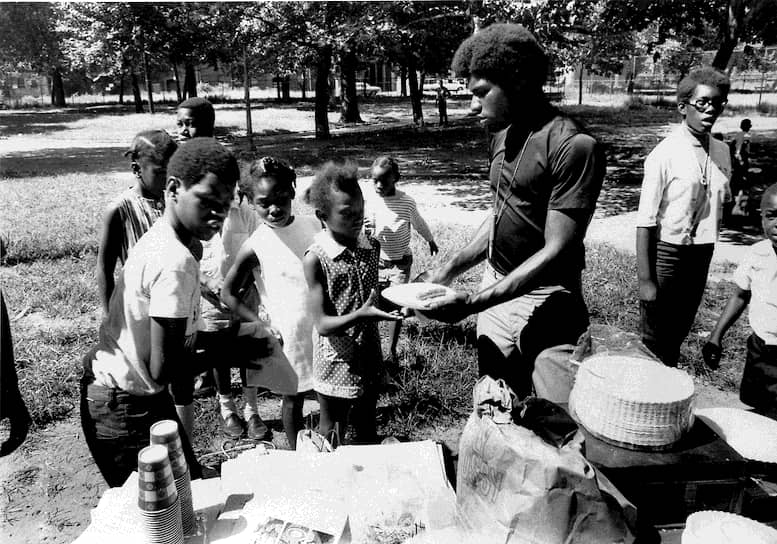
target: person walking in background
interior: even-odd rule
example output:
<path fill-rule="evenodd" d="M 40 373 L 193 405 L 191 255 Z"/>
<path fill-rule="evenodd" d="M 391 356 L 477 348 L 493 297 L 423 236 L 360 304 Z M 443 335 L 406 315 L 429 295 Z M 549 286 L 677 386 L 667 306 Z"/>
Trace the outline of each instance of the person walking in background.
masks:
<path fill-rule="evenodd" d="M 162 130 L 150 130 L 137 133 L 125 155 L 130 157 L 132 170 L 136 178 L 136 184 L 124 192 L 108 206 L 103 218 L 103 228 L 98 250 L 97 269 L 96 273 L 99 295 L 103 310 L 107 314 L 110 298 L 115 286 L 114 273 L 117 261 L 125 263 L 129 251 L 141 237 L 164 212 L 164 190 L 166 181 L 167 165 L 177 146 L 172 137 Z"/>
<path fill-rule="evenodd" d="M 365 228 L 380 244 L 379 283 L 382 288 L 409 282 L 413 258 L 410 247 L 411 225 L 429 245 L 430 254 L 434 256 L 439 252 L 431 230 L 419 212 L 415 200 L 404 192 L 395 188 L 400 176 L 398 163 L 393 157 L 381 156 L 373 162 L 371 172 L 374 188 L 365 199 Z M 396 363 L 397 357 L 396 348 L 401 328 L 401 322 L 393 321 L 389 323 L 390 353 L 391 362 Z"/>
<path fill-rule="evenodd" d="M 30 423 L 30 415 L 19 389 L 18 378 L 14 359 L 13 342 L 11 335 L 10 322 L 3 292 L 0 287 L 0 420 L 8 418 L 10 426 L 8 438 L 0 444 L 0 457 L 9 454 L 25 441 Z"/>
<path fill-rule="evenodd" d="M 677 366 L 681 345 L 691 328 L 706 285 L 708 269 L 718 235 L 723 203 L 730 199 L 729 181 L 732 171 L 728 146 L 710 135 L 714 124 L 726 105 L 730 83 L 727 75 L 711 67 L 703 67 L 691 71 L 677 86 L 677 105 L 683 122 L 646 157 L 638 211 L 636 248 L 641 316 L 641 333 L 644 344 L 667 366 Z"/>
<path fill-rule="evenodd" d="M 450 91 L 444 86 L 442 79 L 438 79 L 438 87 L 435 89 L 436 93 L 436 103 L 438 108 L 439 120 L 439 126 L 448 126 L 447 99 L 450 95 Z"/>
<path fill-rule="evenodd" d="M 382 356 L 377 320 L 401 320 L 398 312 L 386 312 L 376 307 L 380 243 L 363 233 L 364 201 L 357 177 L 357 166 L 348 164 L 340 165 L 329 162 L 318 171 L 305 197 L 313 207 L 318 218 L 326 224 L 326 229 L 315 236 L 303 259 L 303 267 L 310 294 L 311 313 L 314 326 L 313 349 L 313 383 L 320 406 L 319 433 L 325 436 L 334 428 L 344 433 L 350 410 L 358 442 L 369 443 L 376 441 L 376 412 L 378 379 L 381 375 Z"/>
<path fill-rule="evenodd" d="M 281 406 L 281 418 L 290 448 L 295 450 L 297 434 L 303 427 L 304 393 L 313 389 L 312 371 L 313 347 L 312 341 L 313 325 L 302 261 L 305 250 L 312 244 L 315 235 L 321 231 L 321 224 L 315 217 L 295 215 L 292 209 L 292 202 L 296 194 L 296 175 L 293 169 L 277 159 L 266 157 L 254 162 L 244 176 L 245 184 L 251 186 L 252 200 L 262 223 L 240 249 L 234 263 L 225 278 L 222 297 L 233 312 L 248 321 L 258 321 L 257 308 L 246 306 L 240 297 L 240 289 L 249 281 L 259 286 L 259 298 L 267 313 L 271 327 L 282 335 L 284 353 L 294 369 L 298 379 L 297 395 L 284 394 Z"/>
<path fill-rule="evenodd" d="M 536 358 L 544 349 L 561 344 L 574 344 L 590 323 L 582 293 L 581 274 L 585 264 L 584 237 L 601 189 L 605 170 L 604 150 L 581 125 L 552 106 L 542 90 L 548 68 L 548 58 L 532 34 L 521 25 L 494 24 L 475 33 L 459 46 L 452 64 L 458 76 L 469 77 L 469 87 L 473 94 L 473 108 L 489 131 L 489 177 L 493 200 L 492 211 L 469 243 L 440 268 L 429 273 L 428 281 L 445 284 L 485 259 L 486 264 L 479 293 L 459 293 L 452 299 L 432 303 L 433 311 L 423 314 L 442 321 L 455 322 L 478 312 L 477 326 L 478 372 L 503 380 L 522 398 L 531 393 Z"/>
<path fill-rule="evenodd" d="M 752 245 L 734 273 L 733 280 L 736 287 L 702 350 L 705 362 L 712 369 L 718 368 L 722 353 L 723 337 L 749 304 L 749 322 L 753 332 L 747 340 L 747 352 L 740 390 L 740 400 L 759 411 L 777 419 L 777 184 L 773 184 L 764 191 L 761 202 L 762 228 L 766 239 Z"/>

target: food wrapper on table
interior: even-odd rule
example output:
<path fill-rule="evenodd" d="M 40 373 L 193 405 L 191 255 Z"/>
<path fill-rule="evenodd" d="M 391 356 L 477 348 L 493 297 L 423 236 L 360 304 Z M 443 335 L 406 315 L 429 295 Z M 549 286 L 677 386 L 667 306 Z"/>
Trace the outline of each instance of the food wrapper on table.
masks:
<path fill-rule="evenodd" d="M 316 542 L 331 544 L 352 542 L 369 543 L 397 542 L 408 539 L 421 530 L 450 527 L 456 523 L 455 495 L 447 480 L 440 446 L 432 441 L 423 441 L 375 446 L 343 446 L 332 453 L 320 454 L 272 450 L 265 453 L 250 451 L 222 465 L 222 482 L 230 492 L 253 492 L 253 497 L 242 509 L 232 527 L 222 526 L 223 534 L 215 531 L 212 542 L 231 544 L 262 542 L 288 528 Z M 226 511 L 219 521 L 228 516 Z"/>
<path fill-rule="evenodd" d="M 457 476 L 457 504 L 463 532 L 470 534 L 469 541 L 517 543 L 629 543 L 635 541 L 631 529 L 637 516 L 634 507 L 605 479 L 590 464 L 581 453 L 582 433 L 576 432 L 562 444 L 548 443 L 534 432 L 512 422 L 519 414 L 510 404 L 515 398 L 504 383 L 485 376 L 476 384 L 474 392 L 475 410 L 468 420 L 460 440 Z M 494 399 L 510 399 L 505 406 Z M 552 433 L 563 438 L 565 433 Z"/>

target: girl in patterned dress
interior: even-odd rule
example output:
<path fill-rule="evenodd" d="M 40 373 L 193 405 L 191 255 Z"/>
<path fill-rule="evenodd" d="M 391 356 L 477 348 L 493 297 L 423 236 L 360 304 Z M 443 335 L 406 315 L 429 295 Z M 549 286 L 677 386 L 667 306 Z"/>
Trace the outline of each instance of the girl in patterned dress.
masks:
<path fill-rule="evenodd" d="M 295 450 L 298 431 L 303 428 L 304 393 L 312 389 L 312 340 L 313 322 L 309 308 L 308 291 L 302 266 L 303 255 L 317 233 L 321 231 L 321 224 L 315 217 L 293 215 L 292 202 L 295 197 L 296 175 L 293 169 L 276 159 L 265 157 L 252 164 L 247 176 L 252 192 L 251 198 L 255 209 L 263 222 L 241 247 L 224 281 L 221 297 L 233 311 L 246 321 L 259 321 L 256 308 L 251 308 L 241 300 L 240 291 L 248 281 L 255 281 L 261 302 L 267 312 L 271 326 L 280 333 L 283 340 L 283 351 L 297 374 L 298 382 L 297 394 L 284 394 L 281 406 L 281 418 L 290 448 Z"/>
<path fill-rule="evenodd" d="M 125 155 L 130 157 L 133 172 L 137 179 L 137 184 L 125 191 L 109 205 L 104 215 L 104 224 L 98 252 L 97 269 L 97 280 L 100 299 L 106 316 L 110 298 L 115 286 L 114 273 L 117 261 L 125 263 L 129 250 L 164 212 L 164 191 L 166 180 L 167 165 L 177 146 L 172 137 L 162 130 L 148 130 L 137 133 Z"/>
<path fill-rule="evenodd" d="M 350 164 L 341 165 L 329 162 L 318 171 L 306 195 L 306 200 L 314 207 L 316 215 L 326 226 L 325 230 L 316 235 L 303 260 L 305 276 L 310 292 L 311 313 L 314 325 L 313 344 L 313 384 L 320 406 L 319 432 L 324 435 L 335 428 L 345 431 L 349 410 L 353 408 L 353 422 L 358 442 L 373 442 L 376 438 L 377 381 L 382 357 L 377 322 L 381 320 L 397 321 L 402 319 L 398 311 L 386 312 L 376 307 L 380 242 L 363 234 L 364 200 L 357 179 L 357 166 Z"/>

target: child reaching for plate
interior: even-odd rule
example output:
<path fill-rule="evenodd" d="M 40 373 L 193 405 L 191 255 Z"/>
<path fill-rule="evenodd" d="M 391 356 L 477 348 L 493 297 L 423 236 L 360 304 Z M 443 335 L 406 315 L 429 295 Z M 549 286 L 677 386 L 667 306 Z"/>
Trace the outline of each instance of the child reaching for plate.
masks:
<path fill-rule="evenodd" d="M 313 386 L 319 400 L 321 417 L 318 431 L 323 435 L 336 428 L 345 430 L 350 408 L 358 442 L 367 443 L 376 440 L 376 420 L 377 385 L 382 357 L 377 320 L 399 321 L 401 317 L 397 311 L 386 312 L 376 307 L 380 243 L 362 233 L 364 200 L 357 178 L 357 167 L 352 164 L 336 164 L 329 162 L 318 171 L 306 195 L 306 199 L 313 207 L 317 216 L 326 226 L 325 230 L 316 235 L 303 260 L 304 273 L 310 291 L 311 313 L 314 325 L 313 348 Z"/>
<path fill-rule="evenodd" d="M 313 323 L 308 306 L 308 292 L 302 265 L 303 254 L 321 228 L 320 222 L 313 216 L 295 216 L 292 211 L 292 202 L 295 196 L 296 175 L 293 169 L 277 159 L 266 157 L 252 163 L 244 182 L 252 187 L 254 208 L 263 222 L 241 247 L 231 268 L 226 275 L 221 297 L 233 311 L 245 320 L 259 321 L 256 309 L 246 306 L 239 297 L 240 289 L 250 280 L 256 281 L 261 301 L 269 316 L 271 326 L 280 333 L 283 340 L 283 351 L 297 374 L 298 384 L 296 395 L 283 395 L 281 417 L 290 448 L 296 449 L 297 432 L 303 428 L 302 412 L 305 392 L 313 389 L 312 372 L 313 345 L 312 340 Z"/>

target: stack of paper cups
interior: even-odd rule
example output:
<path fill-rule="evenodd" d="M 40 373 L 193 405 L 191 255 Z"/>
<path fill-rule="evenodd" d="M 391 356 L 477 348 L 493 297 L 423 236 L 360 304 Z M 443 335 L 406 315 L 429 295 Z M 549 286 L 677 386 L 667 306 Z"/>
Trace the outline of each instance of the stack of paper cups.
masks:
<path fill-rule="evenodd" d="M 196 520 L 193 508 L 190 476 L 187 463 L 184 455 L 177 422 L 170 420 L 161 420 L 150 427 L 150 440 L 152 444 L 158 444 L 166 447 L 180 503 L 183 530 L 185 535 L 190 535 L 196 533 Z"/>
<path fill-rule="evenodd" d="M 151 445 L 141 450 L 138 455 L 139 499 L 138 503 L 140 508 L 145 540 L 152 544 L 182 544 L 184 540 L 181 517 L 180 504 L 176 487 L 166 448 L 160 445 Z"/>

